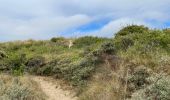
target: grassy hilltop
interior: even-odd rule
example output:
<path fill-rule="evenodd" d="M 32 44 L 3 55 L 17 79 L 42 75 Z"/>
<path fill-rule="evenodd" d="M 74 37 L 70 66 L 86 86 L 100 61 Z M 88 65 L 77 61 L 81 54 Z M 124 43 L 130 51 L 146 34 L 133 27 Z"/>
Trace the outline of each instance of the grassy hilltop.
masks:
<path fill-rule="evenodd" d="M 50 40 L 37 41 L 33 40 L 0 43 L 0 69 L 1 73 L 5 73 L 20 78 L 26 74 L 46 76 L 51 76 L 57 79 L 63 80 L 68 84 L 74 87 L 78 96 L 80 100 L 148 100 L 170 100 L 170 29 L 158 30 L 150 29 L 144 26 L 131 25 L 124 28 L 115 34 L 114 38 L 104 38 L 88 36 L 73 39 L 73 38 L 54 37 Z M 1 92 L 2 85 L 0 85 L 0 99 L 5 97 L 10 99 L 11 95 L 9 90 L 6 94 L 7 91 Z M 32 97 L 33 100 L 37 100 L 41 92 L 38 94 Z M 68 46 L 70 41 L 73 41 L 73 45 L 70 49 Z M 25 99 L 20 100 L 27 100 L 31 97 L 29 95 L 24 97 Z M 15 94 L 15 97 L 20 97 L 22 94 Z M 0 84 L 6 82 L 0 79 Z M 15 88 L 20 88 L 21 85 Z M 39 100 L 43 100 L 40 97 Z"/>

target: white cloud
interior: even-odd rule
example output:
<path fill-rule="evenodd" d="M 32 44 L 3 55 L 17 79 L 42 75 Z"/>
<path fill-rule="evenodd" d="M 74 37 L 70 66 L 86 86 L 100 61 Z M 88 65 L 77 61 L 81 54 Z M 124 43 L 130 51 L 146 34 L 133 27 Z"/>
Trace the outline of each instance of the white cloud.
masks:
<path fill-rule="evenodd" d="M 140 25 L 144 25 L 148 27 L 153 28 L 153 27 L 152 25 L 145 22 L 141 20 L 134 19 L 128 18 L 121 18 L 119 19 L 113 20 L 109 23 L 105 25 L 105 26 L 98 30 L 97 31 L 89 32 L 81 34 L 80 34 L 80 36 L 89 35 L 95 36 L 106 37 L 113 37 L 116 32 L 117 32 L 124 27 L 128 25 L 133 25 L 131 24 Z M 75 35 L 79 35 L 79 34 L 77 34 L 81 32 L 75 32 Z"/>
<path fill-rule="evenodd" d="M 24 20 L 11 20 L 7 18 L 0 18 L 0 24 L 1 36 L 6 35 L 18 37 L 17 39 L 21 39 L 34 38 L 43 38 L 44 35 L 44 38 L 48 38 L 46 36 L 51 35 L 49 34 L 56 35 L 53 33 L 59 33 L 63 31 L 66 31 L 70 29 L 78 27 L 89 22 L 90 22 L 91 18 L 85 15 L 73 15 L 75 16 L 64 17 L 62 16 L 58 17 L 60 16 L 53 18 L 37 18 L 30 20 L 22 21 Z"/>
<path fill-rule="evenodd" d="M 163 23 L 170 21 L 170 14 L 169 10 L 170 0 L 0 0 L 0 35 L 1 33 L 0 41 L 8 40 L 23 39 L 33 38 L 36 39 L 44 39 L 59 35 L 60 32 L 69 32 L 77 33 L 76 28 L 93 21 L 97 19 L 100 20 L 106 19 L 110 19 L 110 22 L 101 28 L 93 32 L 77 34 L 75 35 L 86 35 L 84 34 L 103 36 L 112 36 L 114 32 L 119 31 L 117 30 L 125 24 L 138 23 L 148 25 L 154 27 L 161 27 L 165 25 Z M 71 35 L 67 34 L 69 36 L 73 36 Z"/>

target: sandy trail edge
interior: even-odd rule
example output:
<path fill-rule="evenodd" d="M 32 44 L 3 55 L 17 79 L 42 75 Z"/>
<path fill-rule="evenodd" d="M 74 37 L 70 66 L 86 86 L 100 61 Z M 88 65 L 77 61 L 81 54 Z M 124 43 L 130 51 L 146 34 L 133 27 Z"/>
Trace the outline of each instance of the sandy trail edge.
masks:
<path fill-rule="evenodd" d="M 48 96 L 48 100 L 77 100 L 77 97 L 73 97 L 73 93 L 72 95 L 71 91 L 65 91 L 60 88 L 61 87 L 56 85 L 58 84 L 54 82 L 55 81 L 54 79 L 52 80 L 50 77 L 48 80 L 48 77 L 32 76 L 32 79 L 37 82 L 40 86 L 43 92 Z"/>

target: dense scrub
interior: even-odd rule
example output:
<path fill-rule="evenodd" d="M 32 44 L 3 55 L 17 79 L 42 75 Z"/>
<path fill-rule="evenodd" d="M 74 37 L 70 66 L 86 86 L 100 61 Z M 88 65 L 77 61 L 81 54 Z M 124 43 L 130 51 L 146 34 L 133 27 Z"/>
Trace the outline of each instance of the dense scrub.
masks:
<path fill-rule="evenodd" d="M 0 99 L 3 100 L 46 100 L 46 96 L 43 94 L 38 86 L 39 85 L 35 83 L 37 82 L 32 81 L 30 78 L 26 77 L 14 77 L 7 75 L 0 75 Z"/>
<path fill-rule="evenodd" d="M 132 25 L 124 28 L 117 33 L 112 39 L 87 36 L 74 39 L 68 39 L 61 37 L 57 38 L 53 38 L 49 41 L 34 41 L 34 40 L 10 42 L 0 44 L 0 70 L 3 72 L 7 72 L 18 76 L 28 73 L 37 75 L 52 76 L 58 79 L 63 79 L 73 86 L 79 89 L 78 93 L 81 100 L 120 100 L 124 99 L 145 100 L 154 100 L 155 97 L 158 100 L 169 100 L 169 87 L 165 85 L 170 83 L 169 79 L 170 71 L 170 33 L 169 29 L 159 30 L 153 30 L 143 26 Z M 73 45 L 70 49 L 68 46 L 70 40 L 73 41 Z"/>

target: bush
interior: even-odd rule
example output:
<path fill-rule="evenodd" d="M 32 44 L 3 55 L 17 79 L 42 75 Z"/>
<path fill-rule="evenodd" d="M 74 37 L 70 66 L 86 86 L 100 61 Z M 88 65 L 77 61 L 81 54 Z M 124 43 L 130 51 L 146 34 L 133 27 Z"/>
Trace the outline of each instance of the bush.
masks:
<path fill-rule="evenodd" d="M 102 43 L 100 47 L 99 48 L 99 49 L 93 51 L 92 54 L 95 56 L 101 56 L 103 54 L 108 54 L 109 55 L 116 54 L 116 50 L 114 44 L 111 42 L 106 42 Z"/>
<path fill-rule="evenodd" d="M 78 48 L 82 48 L 96 44 L 101 43 L 110 39 L 102 38 L 95 37 L 89 36 L 83 36 L 85 37 L 81 37 L 77 39 L 75 39 L 74 44 L 74 46 Z"/>
<path fill-rule="evenodd" d="M 160 77 L 154 77 L 158 75 L 156 75 L 154 76 L 149 78 L 152 82 L 153 83 L 144 89 L 140 90 L 136 92 L 132 95 L 132 100 L 169 100 L 170 98 L 170 77 L 168 76 L 161 76 L 161 78 L 159 74 L 158 76 Z"/>
<path fill-rule="evenodd" d="M 5 61 L 7 58 L 7 56 L 5 52 L 1 51 L 0 52 L 0 71 L 10 70 L 9 69 L 7 65 L 6 67 L 6 61 Z"/>
<path fill-rule="evenodd" d="M 62 37 L 57 37 L 59 38 L 53 38 L 52 37 L 51 42 L 53 42 L 57 45 L 67 47 L 69 44 L 69 40 L 66 39 Z"/>
<path fill-rule="evenodd" d="M 45 64 L 45 58 L 41 56 L 36 56 L 32 58 L 27 61 L 26 66 L 29 67 L 39 67 Z"/>
<path fill-rule="evenodd" d="M 166 28 L 168 29 L 163 29 L 163 32 L 167 34 L 170 34 L 170 28 Z"/>
<path fill-rule="evenodd" d="M 42 68 L 41 72 L 47 75 L 51 74 L 50 73 L 58 78 L 63 78 L 71 83 L 72 85 L 76 86 L 80 86 L 85 85 L 85 84 L 87 80 L 91 75 L 92 73 L 95 69 L 95 61 L 91 58 L 85 58 L 78 61 L 74 62 L 73 62 L 69 59 L 64 59 L 56 61 L 52 63 L 50 63 L 50 65 L 46 67 Z M 51 66 L 53 67 L 50 67 Z"/>
<path fill-rule="evenodd" d="M 60 42 L 65 40 L 65 38 L 63 37 L 53 37 L 52 39 L 51 37 L 51 42 Z"/>
<path fill-rule="evenodd" d="M 147 79 L 149 76 L 150 75 L 146 68 L 142 66 L 143 67 L 136 68 L 133 74 L 129 77 L 128 81 L 129 89 L 131 92 L 137 90 L 144 88 L 144 86 L 148 85 L 149 83 L 149 81 Z"/>
<path fill-rule="evenodd" d="M 74 70 L 71 76 L 71 80 L 74 86 L 75 85 L 76 86 L 81 85 L 85 85 L 85 84 L 87 80 L 91 75 L 92 73 L 95 69 L 95 62 L 93 60 L 89 59 L 83 59 L 81 62 L 76 65 L 74 65 L 74 69 L 72 70 Z"/>
<path fill-rule="evenodd" d="M 103 53 L 110 54 L 115 54 L 116 52 L 114 44 L 111 42 L 106 42 L 102 44 L 100 49 L 101 49 Z"/>
<path fill-rule="evenodd" d="M 53 67 L 52 69 L 51 65 L 48 65 L 44 66 L 40 68 L 37 70 L 37 74 L 42 75 L 48 76 L 53 74 L 52 71 Z"/>
<path fill-rule="evenodd" d="M 119 37 L 121 38 L 116 38 L 114 41 L 115 47 L 119 50 L 126 50 L 130 47 L 134 45 L 134 40 L 132 38 L 126 37 Z"/>
<path fill-rule="evenodd" d="M 8 57 L 9 58 L 5 60 L 8 60 L 6 62 L 8 67 L 11 68 L 12 73 L 15 75 L 23 75 L 25 66 L 26 56 L 25 54 L 12 54 L 12 55 Z"/>
<path fill-rule="evenodd" d="M 1 76 L 0 85 L 0 100 L 45 100 L 46 98 L 46 97 L 40 90 L 38 86 L 35 82 L 28 78 L 24 77 L 20 78 L 21 77 L 14 77 L 16 78 L 9 76 L 5 75 L 1 75 L 0 78 Z"/>
<path fill-rule="evenodd" d="M 5 60 L 0 60 L 0 72 L 3 71 L 1 72 L 5 71 L 9 71 L 10 69 L 8 66 L 7 67 L 4 61 Z"/>
<path fill-rule="evenodd" d="M 84 57 L 88 55 L 92 52 L 92 48 L 88 46 L 87 48 L 86 46 L 80 54 L 81 57 Z"/>
<path fill-rule="evenodd" d="M 14 81 L 13 79 L 12 86 L 7 88 L 9 89 L 6 90 L 6 95 L 3 97 L 7 99 L 5 100 L 9 99 L 10 100 L 15 99 L 22 100 L 26 99 L 30 94 L 31 96 L 30 92 L 32 92 L 26 87 L 22 86 L 18 79 L 15 79 Z"/>
<path fill-rule="evenodd" d="M 170 36 L 169 38 L 170 35 L 167 34 L 162 31 L 156 30 L 151 31 L 147 36 L 146 35 L 147 39 L 146 42 L 149 43 L 147 44 L 153 47 L 167 48 L 168 46 L 169 43 L 170 45 Z"/>
<path fill-rule="evenodd" d="M 142 25 L 138 26 L 140 25 L 130 25 L 126 27 L 125 27 L 119 31 L 116 35 L 116 37 L 119 36 L 123 36 L 134 33 L 140 33 L 141 34 L 149 30 L 148 28 Z"/>
<path fill-rule="evenodd" d="M 37 73 L 37 70 L 44 65 L 45 65 L 45 58 L 41 56 L 36 56 L 30 59 L 26 62 L 26 66 L 27 70 L 31 72 L 32 73 Z"/>
<path fill-rule="evenodd" d="M 6 52 L 0 51 L 0 60 L 6 57 L 8 56 L 4 53 Z"/>

